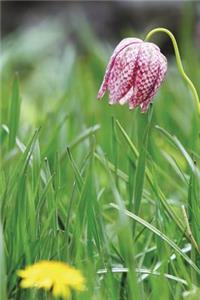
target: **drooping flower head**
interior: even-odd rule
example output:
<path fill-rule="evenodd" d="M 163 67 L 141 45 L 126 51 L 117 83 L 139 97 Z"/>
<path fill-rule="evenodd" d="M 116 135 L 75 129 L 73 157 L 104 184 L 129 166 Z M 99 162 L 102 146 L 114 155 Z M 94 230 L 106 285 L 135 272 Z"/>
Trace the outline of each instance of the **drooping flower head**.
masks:
<path fill-rule="evenodd" d="M 161 53 L 159 48 L 155 44 L 143 41 L 136 38 L 126 38 L 121 41 L 115 49 L 110 59 L 102 84 L 98 93 L 98 99 L 102 98 L 107 89 L 109 92 L 109 104 L 121 103 L 120 104 L 128 103 L 130 109 L 133 109 L 139 105 L 143 113 L 146 111 L 152 99 L 156 93 L 164 77 L 167 70 L 167 61 L 164 55 Z"/>
<path fill-rule="evenodd" d="M 85 288 L 85 281 L 80 271 L 62 262 L 54 261 L 41 261 L 29 266 L 28 266 L 23 270 L 19 270 L 18 274 L 22 279 L 21 284 L 20 284 L 22 288 L 36 288 L 40 289 L 42 288 L 46 290 L 51 290 L 54 296 L 61 297 L 65 299 L 69 299 L 71 294 L 71 289 L 74 289 L 78 291 L 83 291 Z"/>

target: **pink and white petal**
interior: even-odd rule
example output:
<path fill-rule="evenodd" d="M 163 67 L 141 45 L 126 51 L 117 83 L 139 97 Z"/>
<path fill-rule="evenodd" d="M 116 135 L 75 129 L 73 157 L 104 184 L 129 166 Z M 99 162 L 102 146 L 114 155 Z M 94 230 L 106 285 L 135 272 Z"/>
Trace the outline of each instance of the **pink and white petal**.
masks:
<path fill-rule="evenodd" d="M 143 102 L 147 100 L 154 89 L 155 83 L 157 82 L 157 78 L 159 73 L 160 64 L 159 57 L 160 53 L 156 48 L 151 45 L 151 43 L 145 43 L 142 48 L 140 54 L 138 58 L 138 66 L 136 78 L 134 85 L 135 87 L 134 105 L 139 105 Z"/>
<path fill-rule="evenodd" d="M 127 94 L 133 84 L 135 69 L 138 53 L 140 46 L 140 44 L 136 44 L 134 45 L 128 46 L 128 47 L 121 51 L 117 57 L 116 57 L 114 66 L 113 67 L 110 74 L 110 78 L 108 84 L 108 89 L 110 94 L 110 98 L 111 98 L 113 102 L 117 102 Z"/>
<path fill-rule="evenodd" d="M 99 90 L 97 97 L 98 99 L 102 98 L 108 86 L 110 75 L 113 67 L 115 63 L 116 58 L 120 53 L 121 51 L 130 45 L 137 43 L 141 43 L 142 41 L 142 40 L 135 38 L 127 38 L 125 39 L 124 39 L 118 44 L 113 53 L 110 59 L 107 67 L 106 70 L 103 81 Z"/>
<path fill-rule="evenodd" d="M 135 109 L 138 105 L 133 101 L 130 101 L 129 104 L 129 109 L 131 110 Z"/>
<path fill-rule="evenodd" d="M 138 55 L 136 65 L 135 72 L 135 76 L 133 84 L 135 93 L 131 100 L 130 107 L 134 107 L 140 104 L 145 99 L 147 91 L 149 88 L 150 83 L 151 85 L 151 75 L 149 71 L 149 63 L 151 59 L 152 55 L 152 51 L 150 51 L 149 47 L 144 47 L 144 45 L 143 44 Z"/>
<path fill-rule="evenodd" d="M 160 55 L 158 60 L 159 62 L 159 70 L 154 86 L 152 90 L 149 94 L 146 100 L 140 104 L 141 110 L 142 112 L 146 112 L 148 109 L 149 105 L 151 102 L 156 93 L 162 82 L 165 76 L 167 69 L 167 61 L 165 57 Z"/>
<path fill-rule="evenodd" d="M 119 104 L 122 105 L 126 104 L 125 103 L 129 102 L 131 98 L 132 98 L 134 93 L 133 86 L 131 86 L 131 87 L 127 93 L 119 100 Z"/>
<path fill-rule="evenodd" d="M 152 48 L 156 48 L 154 49 L 160 52 L 160 48 L 155 44 L 150 42 L 144 42 L 144 45 L 147 45 L 151 47 Z"/>
<path fill-rule="evenodd" d="M 145 101 L 140 104 L 141 112 L 144 113 L 147 111 L 151 102 L 151 101 L 153 98 L 155 94 L 153 95 L 152 96 L 152 97 Z"/>
<path fill-rule="evenodd" d="M 124 49 L 126 47 L 136 43 L 139 43 L 144 42 L 140 39 L 136 38 L 126 38 L 122 40 L 116 47 L 114 51 L 112 56 L 114 56 L 118 55 L 120 51 Z"/>
<path fill-rule="evenodd" d="M 154 87 L 149 95 L 149 98 L 153 98 L 155 95 L 158 89 L 163 81 L 166 74 L 167 68 L 167 63 L 166 59 L 162 54 L 162 56 L 160 55 L 158 60 L 159 62 L 159 71 L 155 82 Z"/>

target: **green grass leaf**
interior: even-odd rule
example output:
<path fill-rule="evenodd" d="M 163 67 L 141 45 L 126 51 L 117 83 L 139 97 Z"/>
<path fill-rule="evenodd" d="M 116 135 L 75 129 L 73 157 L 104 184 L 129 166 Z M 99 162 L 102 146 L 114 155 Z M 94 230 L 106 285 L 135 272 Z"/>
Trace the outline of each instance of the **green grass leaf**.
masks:
<path fill-rule="evenodd" d="M 146 159 L 148 142 L 149 136 L 149 132 L 151 124 L 152 115 L 153 111 L 152 106 L 145 117 L 146 125 L 142 140 L 142 146 L 140 151 L 136 168 L 135 181 L 134 186 L 133 205 L 133 210 L 135 214 L 139 213 L 142 197 L 144 182 L 145 177 Z"/>
<path fill-rule="evenodd" d="M 121 212 L 124 213 L 128 216 L 133 219 L 140 224 L 144 226 L 158 236 L 164 241 L 172 247 L 187 263 L 199 274 L 200 274 L 200 270 L 196 264 L 186 255 L 182 252 L 180 248 L 167 236 L 155 227 L 149 223 L 133 213 L 132 213 L 127 210 L 125 210 Z M 120 210 L 120 208 L 119 206 L 115 204 L 111 204 L 112 207 L 118 209 L 116 210 Z"/>
<path fill-rule="evenodd" d="M 20 112 L 20 108 L 21 100 L 19 90 L 19 84 L 18 79 L 15 79 L 13 83 L 12 92 L 10 103 L 9 120 L 9 124 L 8 122 L 9 128 L 9 138 L 8 149 L 10 149 L 14 147 L 16 139 L 16 137 L 19 125 Z"/>
<path fill-rule="evenodd" d="M 0 298 L 4 300 L 8 299 L 7 298 L 7 278 L 6 273 L 7 275 L 6 268 L 6 262 L 5 258 L 4 249 L 5 245 L 4 244 L 3 231 L 2 226 L 0 221 L 0 280 L 1 284 L 0 285 Z"/>

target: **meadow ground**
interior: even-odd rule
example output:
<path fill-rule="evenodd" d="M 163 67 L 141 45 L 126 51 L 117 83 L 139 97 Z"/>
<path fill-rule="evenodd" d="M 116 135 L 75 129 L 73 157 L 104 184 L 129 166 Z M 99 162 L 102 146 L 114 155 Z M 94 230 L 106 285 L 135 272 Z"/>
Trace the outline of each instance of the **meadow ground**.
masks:
<path fill-rule="evenodd" d="M 97 101 L 96 97 L 108 59 L 114 47 L 101 42 L 96 38 L 88 24 L 82 21 L 80 30 L 80 24 L 72 24 L 79 46 L 70 43 L 70 30 L 63 28 L 61 24 L 47 21 L 31 29 L 18 31 L 3 39 L 1 63 L 1 141 L 0 204 L 1 216 L 0 239 L 0 299 L 50 299 L 51 294 L 32 289 L 24 290 L 19 288 L 19 278 L 15 271 L 42 259 L 64 261 L 81 270 L 86 279 L 86 292 L 72 294 L 73 299 L 101 300 L 180 299 L 200 299 L 199 285 L 200 281 L 200 207 L 199 203 L 200 189 L 200 143 L 199 139 L 200 121 L 191 93 L 182 80 L 177 70 L 174 56 L 169 57 L 169 66 L 166 78 L 156 97 L 151 111 L 144 115 L 137 109 L 130 112 L 126 106 L 108 106 L 106 95 L 103 101 Z M 185 68 L 200 93 L 199 79 L 200 75 L 199 51 L 189 31 L 180 31 L 181 40 L 180 48 Z M 160 37 L 154 39 L 159 45 Z M 145 33 L 139 36 L 144 39 Z"/>

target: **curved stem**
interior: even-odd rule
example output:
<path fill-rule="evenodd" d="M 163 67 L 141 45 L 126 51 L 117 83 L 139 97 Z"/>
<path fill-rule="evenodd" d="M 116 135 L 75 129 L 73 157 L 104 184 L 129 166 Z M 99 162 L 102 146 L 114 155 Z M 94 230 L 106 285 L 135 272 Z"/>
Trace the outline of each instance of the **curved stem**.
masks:
<path fill-rule="evenodd" d="M 177 43 L 175 38 L 173 34 L 168 30 L 164 28 L 158 28 L 151 30 L 147 35 L 144 41 L 148 41 L 155 33 L 159 32 L 163 32 L 167 34 L 170 38 L 172 42 L 174 48 L 176 59 L 177 65 L 179 72 L 183 78 L 187 83 L 192 92 L 194 98 L 196 103 L 198 113 L 200 116 L 200 104 L 198 94 L 194 85 L 187 75 L 186 74 L 183 67 L 179 51 Z"/>

